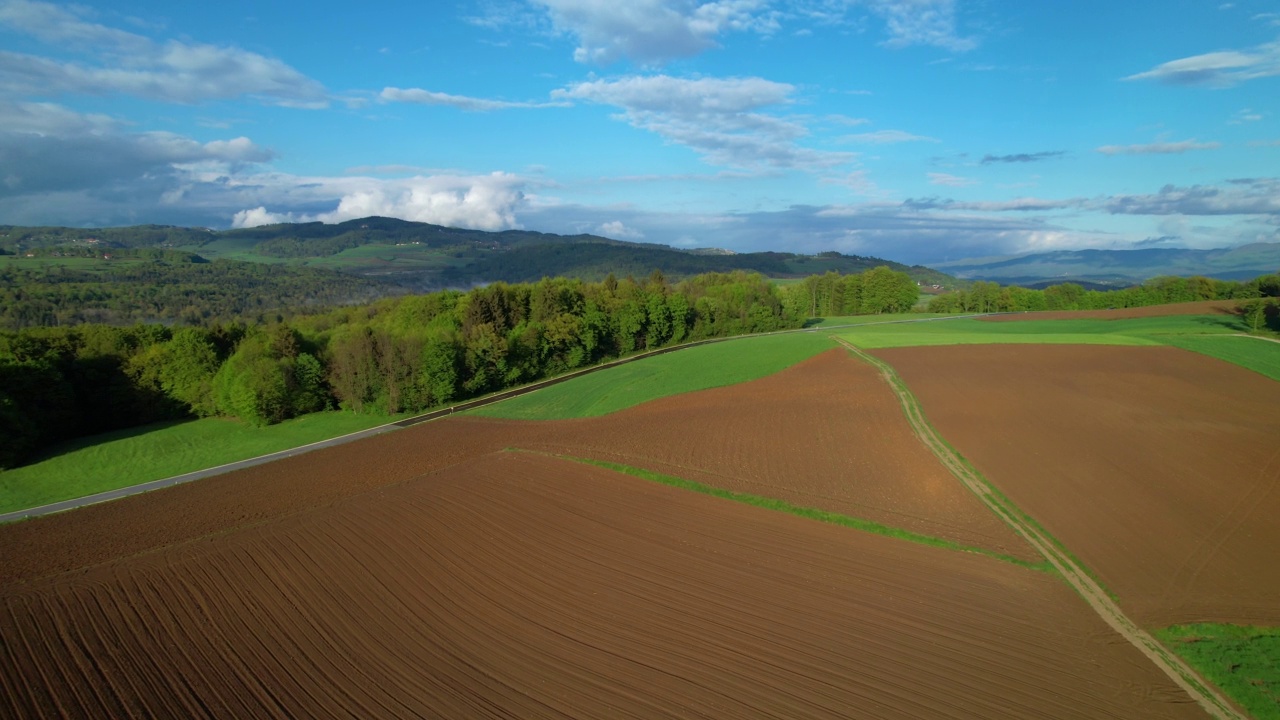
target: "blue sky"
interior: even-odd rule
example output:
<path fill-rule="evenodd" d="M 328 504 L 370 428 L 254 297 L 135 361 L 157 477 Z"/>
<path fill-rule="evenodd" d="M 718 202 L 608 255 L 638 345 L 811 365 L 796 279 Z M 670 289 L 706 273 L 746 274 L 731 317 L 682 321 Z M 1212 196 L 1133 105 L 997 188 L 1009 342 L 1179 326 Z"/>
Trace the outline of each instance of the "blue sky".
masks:
<path fill-rule="evenodd" d="M 174 3 L 149 0 L 66 4 L 0 0 L 0 223 L 87 226 L 163 223 L 224 228 L 285 221 L 340 221 L 374 214 L 462 227 L 595 234 L 678 246 L 813 253 L 828 250 L 920 262 L 1060 249 L 1223 246 L 1280 241 L 1280 2 L 1043 2 L 990 0 L 489 0 L 419 3 Z"/>

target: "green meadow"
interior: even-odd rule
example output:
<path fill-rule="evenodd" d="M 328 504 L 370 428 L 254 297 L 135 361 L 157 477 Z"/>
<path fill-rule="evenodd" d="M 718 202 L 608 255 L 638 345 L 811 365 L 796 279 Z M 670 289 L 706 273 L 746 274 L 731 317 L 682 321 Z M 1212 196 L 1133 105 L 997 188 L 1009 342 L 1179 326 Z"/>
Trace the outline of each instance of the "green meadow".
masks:
<path fill-rule="evenodd" d="M 835 346 L 827 336 L 819 332 L 796 333 L 747 337 L 699 346 L 640 360 L 576 378 L 535 392 L 471 411 L 476 415 L 514 419 L 563 419 L 600 416 L 662 397 L 749 381 L 777 372 Z"/>
<path fill-rule="evenodd" d="M 1214 624 L 1193 624 L 1169 627 L 1156 633 L 1158 638 L 1242 706 L 1257 720 L 1280 720 L 1280 628 L 1257 627 Z"/>
<path fill-rule="evenodd" d="M 30 508 L 191 472 L 289 449 L 386 424 L 400 418 L 340 412 L 324 412 L 307 415 L 267 427 L 253 427 L 230 419 L 212 418 L 139 427 L 80 439 L 60 446 L 42 461 L 0 472 L 0 513 Z"/>

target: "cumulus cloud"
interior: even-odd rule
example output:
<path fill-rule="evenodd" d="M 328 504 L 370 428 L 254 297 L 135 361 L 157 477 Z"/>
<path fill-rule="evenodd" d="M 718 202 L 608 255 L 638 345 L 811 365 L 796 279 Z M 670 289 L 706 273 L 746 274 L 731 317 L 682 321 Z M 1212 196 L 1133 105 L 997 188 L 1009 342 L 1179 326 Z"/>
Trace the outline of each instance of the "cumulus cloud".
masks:
<path fill-rule="evenodd" d="M 916 135 L 899 130 L 883 130 L 871 132 L 847 135 L 840 138 L 840 142 L 862 144 L 893 144 L 907 142 L 928 142 L 937 143 L 941 141 L 931 137 Z"/>
<path fill-rule="evenodd" d="M 636 229 L 627 226 L 622 222 L 618 220 L 614 220 L 600 225 L 596 228 L 596 233 L 602 236 L 614 239 L 625 240 L 639 240 L 644 238 L 644 233 Z"/>
<path fill-rule="evenodd" d="M 708 163 L 744 168 L 766 167 L 812 169 L 827 168 L 846 163 L 854 158 L 854 154 L 815 150 L 798 145 L 796 141 L 807 134 L 807 129 L 796 121 L 760 112 L 767 107 L 789 104 L 793 86 L 757 78 L 712 78 L 684 79 L 658 75 L 583 82 L 552 93 L 556 100 L 573 100 L 611 105 L 623 109 L 622 118 L 635 127 L 655 132 L 669 141 L 689 147 L 699 153 Z"/>
<path fill-rule="evenodd" d="M 617 2 L 613 0 L 532 0 L 547 9 L 555 29 L 577 37 L 579 44 L 574 53 L 576 62 L 607 64 L 626 57 L 642 64 L 652 65 L 695 55 L 715 45 L 715 38 L 723 33 L 748 31 L 768 34 L 778 30 L 777 13 L 769 10 L 766 0 L 721 0 L 699 3 L 688 0 L 633 0 L 629 2 Z"/>
<path fill-rule="evenodd" d="M 301 178 L 277 177 L 269 179 L 272 186 L 264 188 L 263 196 L 277 195 L 282 205 L 298 202 L 298 197 L 289 197 L 289 192 L 307 185 L 306 194 L 311 203 L 336 200 L 336 207 L 330 210 L 309 213 L 286 210 L 269 210 L 265 205 L 238 211 L 231 216 L 235 228 L 282 222 L 315 222 L 335 223 L 372 216 L 382 216 L 446 226 L 495 231 L 520 227 L 515 212 L 525 201 L 525 180 L 512 174 L 499 172 L 486 175 L 438 175 L 389 180 L 370 178 Z M 260 181 L 256 178 L 245 178 L 246 182 Z"/>
<path fill-rule="evenodd" d="M 1042 151 L 1033 153 L 1022 153 L 1002 155 L 995 155 L 989 154 L 985 155 L 980 162 L 982 165 L 997 163 L 1031 163 L 1061 157 L 1067 153 L 1064 151 Z"/>
<path fill-rule="evenodd" d="M 446 106 L 468 111 L 482 112 L 511 109 L 530 109 L 554 107 L 566 107 L 571 104 L 567 102 L 516 102 L 486 99 L 455 95 L 415 88 L 404 89 L 386 86 L 379 95 L 379 99 L 384 102 L 394 102 Z"/>
<path fill-rule="evenodd" d="M 1221 147 L 1221 143 L 1215 141 L 1202 143 L 1194 139 L 1182 141 L 1172 142 L 1159 142 L 1147 144 L 1125 145 L 1108 145 L 1097 148 L 1097 152 L 1106 155 L 1147 154 L 1181 154 L 1189 151 L 1217 149 Z"/>
<path fill-rule="evenodd" d="M 73 9 L 29 0 L 6 0 L 0 4 L 0 23 L 49 45 L 70 46 L 94 59 L 91 63 L 59 61 L 35 55 L 6 51 L 0 53 L 0 91 L 27 96 L 47 96 L 71 93 L 93 95 L 124 94 L 172 103 L 193 104 L 209 100 L 248 96 L 272 104 L 302 107 L 321 107 L 327 105 L 327 94 L 322 85 L 281 61 L 239 48 L 175 41 L 160 43 L 136 34 L 84 21 Z"/>
<path fill-rule="evenodd" d="M 1166 62 L 1147 71 L 1124 77 L 1126 81 L 1151 80 L 1171 84 L 1222 88 L 1231 87 L 1250 80 L 1280 75 L 1280 39 L 1245 50 L 1221 50 Z"/>

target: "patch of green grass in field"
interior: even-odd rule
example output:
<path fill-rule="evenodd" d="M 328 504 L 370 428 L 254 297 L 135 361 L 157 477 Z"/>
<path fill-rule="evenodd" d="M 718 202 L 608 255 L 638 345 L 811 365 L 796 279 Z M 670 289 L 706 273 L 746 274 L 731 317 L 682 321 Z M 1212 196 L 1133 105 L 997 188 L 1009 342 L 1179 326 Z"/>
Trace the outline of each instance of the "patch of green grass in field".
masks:
<path fill-rule="evenodd" d="M 339 412 L 314 413 L 260 429 L 234 421 L 215 418 L 145 426 L 80 439 L 57 447 L 41 462 L 0 472 L 0 512 L 19 510 L 138 484 L 285 450 L 381 425 L 402 418 Z"/>
<path fill-rule="evenodd" d="M 1215 624 L 1193 624 L 1170 627 L 1156 632 L 1158 638 L 1244 708 L 1257 720 L 1280 720 L 1280 628 L 1256 627 Z"/>
<path fill-rule="evenodd" d="M 611 462 L 555 454 L 554 457 L 603 468 L 628 475 L 678 488 L 776 511 L 784 512 L 806 518 L 948 550 L 976 553 L 1039 571 L 1051 571 L 1048 562 L 1032 563 L 981 548 L 967 546 L 946 539 L 914 533 L 906 530 L 840 514 L 796 505 L 777 499 L 726 490 L 679 478 Z"/>
<path fill-rule="evenodd" d="M 839 335 L 860 347 L 875 348 L 967 344 L 1098 344 L 1147 346 L 1164 344 L 1170 336 L 1222 334 L 1239 332 L 1243 329 L 1238 318 L 1220 315 L 1199 315 L 1110 320 L 1085 319 L 996 322 L 973 319 L 940 319 L 917 323 L 873 325 L 837 331 Z"/>
<path fill-rule="evenodd" d="M 1270 342 L 1256 338 L 1227 335 L 1208 335 L 1196 336 L 1180 335 L 1161 338 L 1166 344 L 1203 354 L 1236 364 L 1264 375 L 1272 379 L 1280 381 L 1280 343 Z"/>
<path fill-rule="evenodd" d="M 789 334 L 747 337 L 695 347 L 644 359 L 579 377 L 541 390 L 468 412 L 483 416 L 529 420 L 578 418 L 600 416 L 663 397 L 754 380 L 777 372 L 836 346 L 825 334 L 804 332 Z"/>

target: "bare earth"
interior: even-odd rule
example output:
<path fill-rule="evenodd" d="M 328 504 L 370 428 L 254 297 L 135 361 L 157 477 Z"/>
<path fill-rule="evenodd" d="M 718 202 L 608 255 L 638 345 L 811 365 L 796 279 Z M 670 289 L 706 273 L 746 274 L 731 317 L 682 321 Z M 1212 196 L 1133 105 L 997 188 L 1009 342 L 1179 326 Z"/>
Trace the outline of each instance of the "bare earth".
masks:
<path fill-rule="evenodd" d="M 1275 625 L 1280 622 L 1280 575 L 1275 568 L 1280 549 L 1280 461 L 1280 383 L 1219 360 L 1173 348 L 1155 347 L 989 345 L 888 349 L 873 352 L 896 369 L 916 395 L 933 425 L 996 486 L 1036 519 L 1099 575 L 1131 617 L 1149 627 L 1196 620 Z"/>
<path fill-rule="evenodd" d="M 754 382 L 658 400 L 604 417 L 554 423 L 543 441 L 527 445 L 555 452 L 618 462 L 731 490 L 781 499 L 797 505 L 839 513 L 1036 561 L 1042 559 L 952 476 L 914 435 L 893 392 L 870 365 L 853 359 L 843 349 L 833 349 L 778 374 Z"/>
<path fill-rule="evenodd" d="M 1103 310 L 1069 311 L 1042 311 L 983 317 L 981 321 L 1000 322 L 1036 320 L 1079 319 L 1096 319 L 1111 320 L 1184 315 L 1236 315 L 1240 300 L 1213 300 L 1196 302 L 1180 303 L 1144 307 Z"/>
<path fill-rule="evenodd" d="M 0 715 L 205 716 L 659 717 L 1092 718 L 1199 717 L 1202 711 L 1128 645 L 1121 642 L 1055 577 L 984 557 L 921 546 L 686 492 L 543 455 L 498 451 L 400 483 L 342 497 L 302 512 L 67 574 L 5 586 L 0 593 Z M 366 442 L 345 446 L 351 475 L 359 474 Z M 135 512 L 127 499 L 116 504 L 121 515 Z"/>

